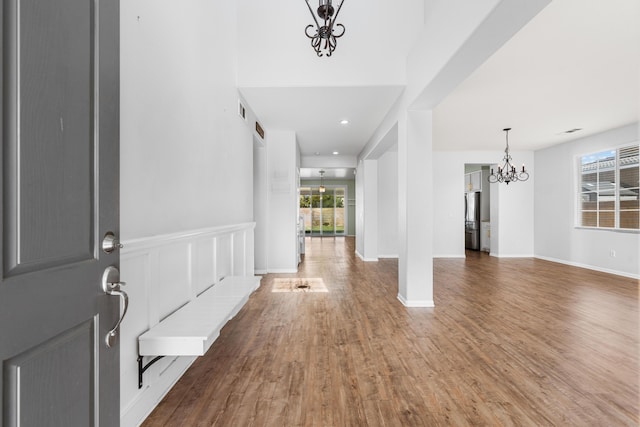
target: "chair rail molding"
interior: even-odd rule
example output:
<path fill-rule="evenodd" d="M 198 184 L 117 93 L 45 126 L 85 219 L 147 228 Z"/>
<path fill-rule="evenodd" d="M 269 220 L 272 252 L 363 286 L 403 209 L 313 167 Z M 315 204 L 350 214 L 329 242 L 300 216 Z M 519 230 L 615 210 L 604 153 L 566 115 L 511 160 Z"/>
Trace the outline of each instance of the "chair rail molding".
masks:
<path fill-rule="evenodd" d="M 198 229 L 122 241 L 121 258 L 121 279 L 125 281 L 129 299 L 129 310 L 121 326 L 120 352 L 121 356 L 121 426 L 126 427 L 139 425 L 194 361 L 195 357 L 181 356 L 165 357 L 146 371 L 143 389 L 138 389 L 138 337 L 186 304 L 192 301 L 212 286 L 229 276 L 254 276 L 254 222 L 250 222 Z"/>

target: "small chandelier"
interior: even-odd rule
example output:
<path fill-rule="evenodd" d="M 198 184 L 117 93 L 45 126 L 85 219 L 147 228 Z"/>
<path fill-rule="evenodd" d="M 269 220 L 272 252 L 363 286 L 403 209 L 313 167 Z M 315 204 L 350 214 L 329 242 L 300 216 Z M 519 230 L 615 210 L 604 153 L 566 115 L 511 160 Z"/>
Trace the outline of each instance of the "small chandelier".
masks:
<path fill-rule="evenodd" d="M 322 25 L 315 16 L 309 0 L 305 0 L 312 16 L 315 22 L 315 34 L 310 34 L 309 30 L 313 28 L 313 24 L 308 25 L 305 29 L 305 34 L 311 41 L 311 45 L 314 49 L 319 57 L 325 55 L 330 58 L 337 45 L 337 38 L 343 37 L 345 30 L 344 25 L 335 22 L 342 6 L 345 0 L 341 0 L 336 11 L 332 5 L 332 0 L 319 0 L 319 6 L 317 10 L 317 15 L 322 21 Z M 341 31 L 338 35 L 335 31 L 334 27 L 340 27 Z"/>
<path fill-rule="evenodd" d="M 503 159 L 503 165 L 498 167 L 497 173 L 494 173 L 493 167 L 488 178 L 489 183 L 506 183 L 507 185 L 511 182 L 522 181 L 528 181 L 529 175 L 526 171 L 523 163 L 522 168 L 519 172 L 512 164 L 512 158 L 509 152 L 508 133 L 512 128 L 506 128 L 502 130 L 506 132 L 506 142 L 505 155 Z"/>
<path fill-rule="evenodd" d="M 323 176 L 325 172 L 324 170 L 320 170 L 319 172 L 321 177 L 320 182 L 319 191 L 320 193 L 324 193 L 326 189 L 323 183 Z"/>

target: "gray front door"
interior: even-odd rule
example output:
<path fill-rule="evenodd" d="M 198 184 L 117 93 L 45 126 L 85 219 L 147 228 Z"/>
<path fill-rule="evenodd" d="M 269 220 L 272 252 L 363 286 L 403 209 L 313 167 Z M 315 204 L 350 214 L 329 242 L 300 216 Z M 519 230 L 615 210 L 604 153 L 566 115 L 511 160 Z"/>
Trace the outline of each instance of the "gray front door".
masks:
<path fill-rule="evenodd" d="M 118 320 L 120 297 L 106 295 L 101 288 L 101 278 L 107 266 L 119 267 L 118 250 L 108 254 L 101 250 L 102 237 L 110 230 L 118 236 L 119 113 L 119 0 L 0 0 L 1 87 L 0 134 L 2 139 L 0 232 L 2 236 L 0 250 L 0 423 L 5 426 L 113 426 L 119 424 L 119 354 L 118 339 L 108 348 L 104 337 Z"/>

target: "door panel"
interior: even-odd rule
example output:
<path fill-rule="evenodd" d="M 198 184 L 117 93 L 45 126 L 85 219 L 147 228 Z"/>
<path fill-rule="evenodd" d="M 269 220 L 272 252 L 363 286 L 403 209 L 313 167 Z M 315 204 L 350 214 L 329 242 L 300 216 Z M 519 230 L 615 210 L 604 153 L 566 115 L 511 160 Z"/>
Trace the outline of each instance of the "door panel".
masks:
<path fill-rule="evenodd" d="M 91 320 L 83 323 L 24 353 L 5 361 L 5 389 L 11 399 L 6 411 L 9 425 L 39 426 L 50 425 L 85 426 L 92 424 L 95 412 L 93 405 L 95 393 L 94 387 L 97 383 L 95 361 L 92 356 L 96 344 L 94 326 L 95 322 Z M 52 414 L 47 408 L 65 408 Z M 72 406 L 65 406 L 70 402 Z M 76 383 L 82 384 L 79 388 Z"/>
<path fill-rule="evenodd" d="M 17 166 L 8 172 L 5 182 L 13 186 L 5 203 L 6 222 L 12 226 L 6 235 L 5 250 L 10 262 L 9 269 L 22 266 L 18 271 L 29 271 L 93 257 L 92 224 L 94 215 L 93 156 L 94 137 L 92 120 L 94 95 L 92 85 L 92 9 L 88 0 L 64 0 L 60 2 L 43 2 L 39 0 L 13 0 L 9 7 L 19 14 L 19 36 L 15 41 L 18 45 L 7 62 L 10 67 L 20 71 L 7 78 L 8 87 L 17 89 L 16 96 L 19 100 L 14 120 L 7 122 L 7 130 L 11 136 L 5 146 L 10 155 L 6 160 Z M 15 34 L 7 34 L 10 41 Z"/>
<path fill-rule="evenodd" d="M 37 0 L 2 0 L 0 38 L 2 43 L 0 134 L 2 138 L 1 209 L 2 234 L 0 282 L 0 421 L 4 426 L 77 425 L 98 425 L 111 426 L 119 424 L 119 345 L 107 348 L 104 337 L 118 319 L 119 299 L 105 295 L 101 287 L 102 272 L 109 266 L 119 266 L 118 250 L 107 255 L 98 248 L 105 233 L 111 231 L 118 235 L 119 163 L 119 9 L 117 0 L 63 0 L 52 2 Z"/>

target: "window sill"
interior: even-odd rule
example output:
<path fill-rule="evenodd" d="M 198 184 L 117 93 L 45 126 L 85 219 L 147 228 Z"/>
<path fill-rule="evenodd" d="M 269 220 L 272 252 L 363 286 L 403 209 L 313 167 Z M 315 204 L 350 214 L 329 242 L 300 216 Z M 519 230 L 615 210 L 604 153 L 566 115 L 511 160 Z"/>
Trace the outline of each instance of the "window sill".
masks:
<path fill-rule="evenodd" d="M 640 234 L 640 230 L 636 229 L 631 229 L 609 228 L 588 227 L 582 226 L 574 226 L 574 229 L 585 230 L 600 231 L 609 232 L 613 232 L 629 234 Z"/>

